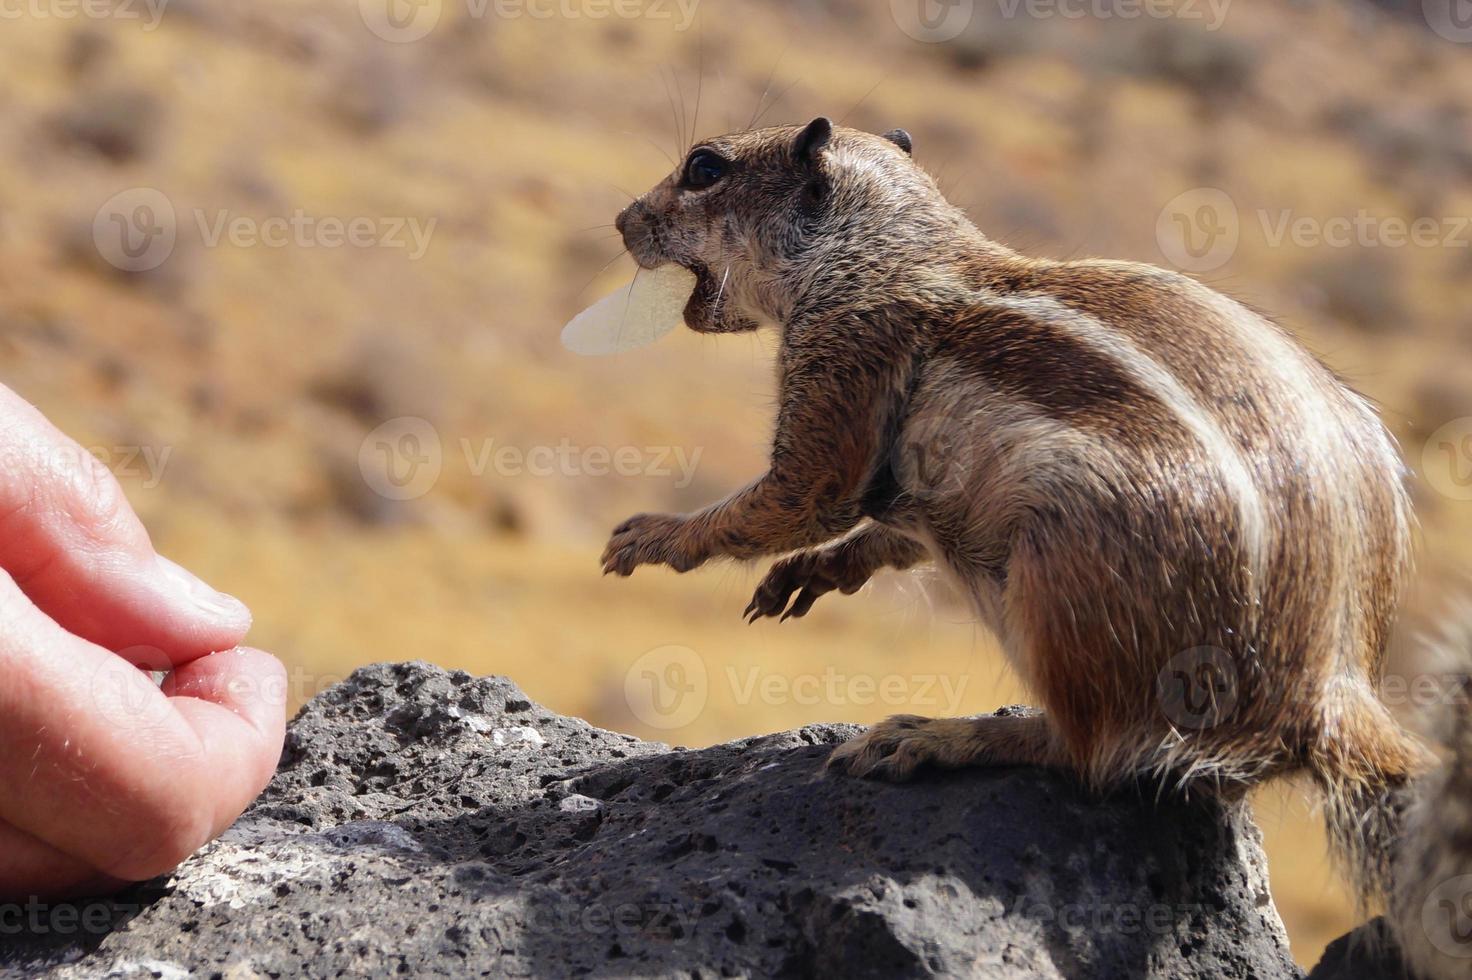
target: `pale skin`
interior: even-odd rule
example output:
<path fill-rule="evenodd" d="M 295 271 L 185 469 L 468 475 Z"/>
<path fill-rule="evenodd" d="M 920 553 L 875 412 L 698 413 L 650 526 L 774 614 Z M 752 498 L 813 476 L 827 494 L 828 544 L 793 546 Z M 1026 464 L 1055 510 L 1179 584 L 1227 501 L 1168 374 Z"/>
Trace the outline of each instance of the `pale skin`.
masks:
<path fill-rule="evenodd" d="M 15 393 L 0 385 L 0 678 L 0 901 L 102 893 L 167 872 L 228 827 L 265 786 L 276 768 L 284 736 L 285 671 L 273 656 L 241 645 L 251 622 L 247 607 L 158 556 L 114 477 Z M 148 671 L 167 673 L 161 688 Z"/>

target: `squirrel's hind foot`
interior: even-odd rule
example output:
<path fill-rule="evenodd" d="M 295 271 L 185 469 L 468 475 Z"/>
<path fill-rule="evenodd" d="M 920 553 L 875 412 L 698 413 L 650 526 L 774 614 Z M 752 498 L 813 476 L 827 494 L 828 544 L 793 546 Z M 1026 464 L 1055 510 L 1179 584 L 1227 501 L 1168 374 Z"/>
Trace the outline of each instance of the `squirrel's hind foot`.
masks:
<path fill-rule="evenodd" d="M 950 769 L 997 766 L 1039 766 L 1061 768 L 1069 766 L 1042 714 L 1028 715 L 994 715 L 971 718 L 933 719 L 910 715 L 897 715 L 875 725 L 866 732 L 838 746 L 829 756 L 826 768 L 853 776 L 896 782 L 909 781 L 922 766 Z"/>

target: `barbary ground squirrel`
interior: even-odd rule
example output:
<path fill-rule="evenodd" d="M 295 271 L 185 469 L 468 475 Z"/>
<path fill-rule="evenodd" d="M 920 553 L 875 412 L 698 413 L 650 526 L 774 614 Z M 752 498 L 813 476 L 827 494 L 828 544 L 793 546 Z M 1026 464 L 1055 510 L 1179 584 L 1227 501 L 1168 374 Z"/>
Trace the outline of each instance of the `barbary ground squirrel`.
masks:
<path fill-rule="evenodd" d="M 1331 837 L 1367 899 L 1387 898 L 1406 957 L 1426 976 L 1469 976 L 1469 964 L 1427 940 L 1420 917 L 1434 878 L 1472 871 L 1472 744 L 1446 773 L 1433 773 L 1436 758 L 1398 725 L 1376 694 L 1390 629 L 1408 571 L 1413 525 L 1398 450 L 1372 408 L 1271 321 L 1186 276 L 1138 263 L 1028 259 L 985 237 L 912 160 L 906 132 L 873 136 L 816 119 L 806 126 L 769 128 L 708 139 L 692 150 L 678 170 L 621 212 L 616 225 L 641 268 L 678 262 L 698 278 L 683 318 L 703 333 L 749 331 L 765 321 L 780 326 L 778 415 L 769 471 L 730 498 L 691 515 L 636 515 L 613 531 L 603 569 L 625 576 L 644 563 L 688 571 L 711 559 L 792 554 L 773 566 L 746 610 L 750 618 L 802 616 L 822 594 L 857 591 L 877 570 L 934 562 L 969 598 L 1043 708 L 1043 714 L 951 719 L 891 718 L 834 751 L 829 765 L 858 776 L 904 781 L 920 766 L 1036 765 L 1068 769 L 1098 788 L 1147 775 L 1184 789 L 1236 793 L 1276 775 L 1307 773 L 1323 791 Z M 1194 703 L 1173 701 L 1163 677 L 1205 682 Z"/>

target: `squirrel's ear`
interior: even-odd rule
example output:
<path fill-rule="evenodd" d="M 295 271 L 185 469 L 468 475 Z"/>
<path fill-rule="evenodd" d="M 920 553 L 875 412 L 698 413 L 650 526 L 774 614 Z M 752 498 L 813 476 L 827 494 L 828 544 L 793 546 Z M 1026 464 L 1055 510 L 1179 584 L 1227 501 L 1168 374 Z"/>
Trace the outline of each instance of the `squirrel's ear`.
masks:
<path fill-rule="evenodd" d="M 830 139 L 832 132 L 832 122 L 826 117 L 818 117 L 811 121 L 798 136 L 794 143 L 794 154 L 799 163 L 810 164 L 815 160 L 817 155 Z"/>
<path fill-rule="evenodd" d="M 913 143 L 910 134 L 905 130 L 901 128 L 896 128 L 883 134 L 883 138 L 895 144 L 908 155 L 912 154 Z"/>

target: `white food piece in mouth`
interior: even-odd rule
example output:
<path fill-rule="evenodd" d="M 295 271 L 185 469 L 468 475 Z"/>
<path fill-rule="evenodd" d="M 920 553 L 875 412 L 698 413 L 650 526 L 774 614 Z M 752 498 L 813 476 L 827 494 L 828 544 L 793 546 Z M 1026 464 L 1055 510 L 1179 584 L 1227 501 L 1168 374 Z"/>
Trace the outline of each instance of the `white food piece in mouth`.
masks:
<path fill-rule="evenodd" d="M 652 343 L 682 324 L 684 308 L 694 291 L 697 281 L 694 273 L 674 263 L 668 263 L 653 270 L 641 270 L 631 284 L 603 298 L 577 315 L 562 329 L 561 342 L 565 348 L 577 354 L 593 356 L 611 354 L 638 348 Z"/>

